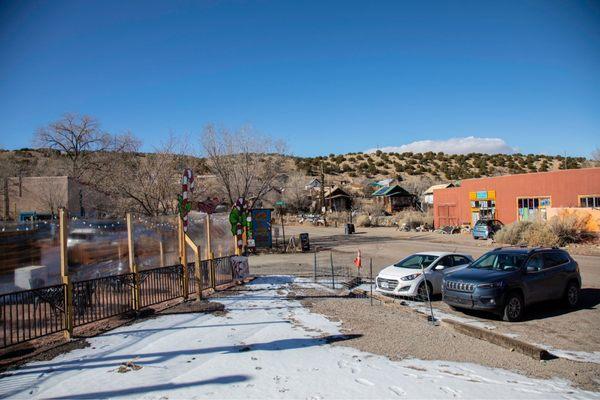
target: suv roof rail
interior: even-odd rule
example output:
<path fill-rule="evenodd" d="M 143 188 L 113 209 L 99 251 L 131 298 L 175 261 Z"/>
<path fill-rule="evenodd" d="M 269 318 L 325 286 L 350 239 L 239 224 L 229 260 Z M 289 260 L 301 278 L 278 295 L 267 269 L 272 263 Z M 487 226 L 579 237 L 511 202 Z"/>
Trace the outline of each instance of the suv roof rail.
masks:
<path fill-rule="evenodd" d="M 501 247 L 497 247 L 492 250 L 492 251 L 496 251 L 504 249 L 503 248 L 503 246 L 499 246 Z"/>

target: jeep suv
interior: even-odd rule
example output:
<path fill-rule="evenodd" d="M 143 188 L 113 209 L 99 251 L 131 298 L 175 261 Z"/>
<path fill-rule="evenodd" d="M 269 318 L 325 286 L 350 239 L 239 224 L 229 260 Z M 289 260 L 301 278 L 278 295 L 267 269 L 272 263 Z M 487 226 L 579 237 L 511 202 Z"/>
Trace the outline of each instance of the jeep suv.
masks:
<path fill-rule="evenodd" d="M 563 298 L 569 307 L 575 307 L 578 301 L 581 282 L 578 265 L 566 251 L 555 248 L 498 248 L 482 256 L 466 268 L 446 276 L 442 286 L 443 301 L 454 308 L 484 310 L 494 312 L 500 315 L 507 321 L 518 321 L 523 317 L 525 308 L 531 304 L 544 301 Z"/>

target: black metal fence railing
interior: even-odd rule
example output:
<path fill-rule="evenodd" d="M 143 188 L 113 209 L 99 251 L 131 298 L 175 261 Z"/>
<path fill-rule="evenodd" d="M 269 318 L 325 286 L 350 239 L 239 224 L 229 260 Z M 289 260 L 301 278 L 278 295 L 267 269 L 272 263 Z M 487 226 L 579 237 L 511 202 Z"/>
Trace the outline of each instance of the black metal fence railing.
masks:
<path fill-rule="evenodd" d="M 183 277 L 183 265 L 174 265 L 141 271 L 137 273 L 129 273 L 73 282 L 71 286 L 72 293 L 68 293 L 69 287 L 64 284 L 0 295 L 0 348 L 11 346 L 50 334 L 66 330 L 70 326 L 66 321 L 72 320 L 75 327 L 123 314 L 135 309 L 136 293 L 139 289 L 139 308 L 145 307 L 184 296 Z M 230 257 L 222 257 L 211 260 L 204 260 L 200 262 L 203 290 L 216 286 L 232 282 L 234 278 Z M 188 293 L 196 293 L 195 263 L 188 263 Z M 67 295 L 72 297 L 72 308 L 65 307 Z"/>
<path fill-rule="evenodd" d="M 0 330 L 2 348 L 65 330 L 65 290 L 66 286 L 62 284 L 43 288 L 11 293 L 0 296 L 0 308 L 2 326 Z"/>
<path fill-rule="evenodd" d="M 73 314 L 74 326 L 78 326 L 119 315 L 129 311 L 133 310 L 133 295 L 135 274 L 129 273 L 120 275 L 110 276 L 82 281 L 73 282 Z"/>
<path fill-rule="evenodd" d="M 202 284 L 202 289 L 205 290 L 212 287 L 211 285 L 210 268 L 209 269 L 210 261 L 208 260 L 200 260 Z M 188 281 L 189 293 L 196 293 L 196 287 L 197 287 L 195 279 L 195 262 L 190 262 L 192 263 L 188 263 Z"/>
<path fill-rule="evenodd" d="M 183 269 L 181 265 L 174 265 L 146 270 L 139 272 L 140 300 L 140 307 L 144 307 L 170 300 L 183 296 L 183 289 L 181 285 L 182 279 Z"/>
<path fill-rule="evenodd" d="M 214 270 L 215 282 L 217 286 L 231 282 L 233 279 L 233 273 L 231 261 L 230 257 L 220 257 L 212 260 Z"/>

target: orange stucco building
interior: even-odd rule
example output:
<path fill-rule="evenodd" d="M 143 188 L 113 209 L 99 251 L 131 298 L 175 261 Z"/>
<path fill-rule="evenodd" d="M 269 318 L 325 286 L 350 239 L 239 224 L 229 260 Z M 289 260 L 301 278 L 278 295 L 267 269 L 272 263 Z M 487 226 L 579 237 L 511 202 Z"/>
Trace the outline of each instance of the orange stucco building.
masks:
<path fill-rule="evenodd" d="M 497 219 L 505 224 L 520 220 L 530 220 L 536 218 L 547 219 L 549 209 L 569 207 L 576 208 L 600 208 L 600 168 L 585 168 L 503 176 L 463 180 L 458 187 L 434 190 L 434 223 L 436 227 L 464 225 L 472 225 L 479 219 Z"/>

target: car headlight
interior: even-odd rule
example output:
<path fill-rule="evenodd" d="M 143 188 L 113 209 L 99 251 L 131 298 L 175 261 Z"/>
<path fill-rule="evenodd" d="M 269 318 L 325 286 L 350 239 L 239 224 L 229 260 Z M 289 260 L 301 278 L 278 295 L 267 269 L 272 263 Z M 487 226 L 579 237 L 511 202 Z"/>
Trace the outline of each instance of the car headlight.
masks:
<path fill-rule="evenodd" d="M 477 285 L 478 288 L 500 288 L 504 287 L 505 283 L 504 281 L 497 281 L 499 282 L 487 283 Z"/>
<path fill-rule="evenodd" d="M 417 273 L 413 274 L 399 278 L 403 281 L 408 281 L 413 280 L 423 274 L 420 273 Z"/>

